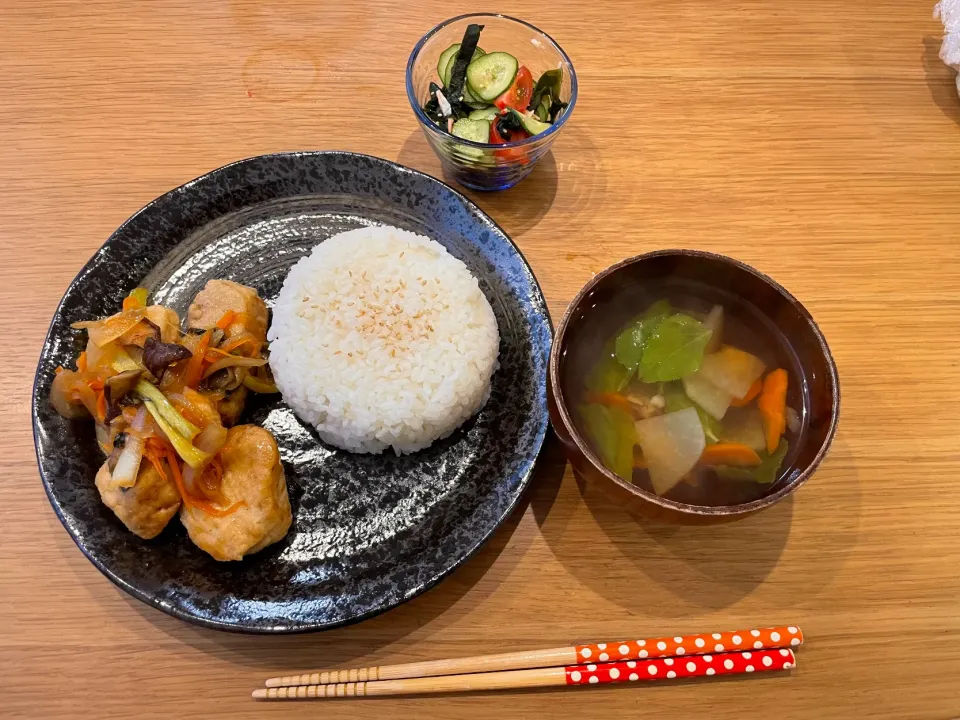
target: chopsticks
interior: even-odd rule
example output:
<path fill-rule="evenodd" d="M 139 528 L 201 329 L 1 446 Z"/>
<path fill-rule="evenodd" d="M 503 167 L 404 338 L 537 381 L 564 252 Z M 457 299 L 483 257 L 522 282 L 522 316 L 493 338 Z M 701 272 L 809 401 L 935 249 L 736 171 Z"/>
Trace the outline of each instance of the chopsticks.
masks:
<path fill-rule="evenodd" d="M 411 663 L 336 670 L 323 670 L 305 674 L 268 678 L 265 683 L 266 687 L 277 687 L 375 681 L 574 665 L 580 663 L 639 660 L 654 658 L 748 650 L 775 649 L 799 646 L 803 641 L 803 635 L 798 626 L 778 626 L 768 628 L 743 630 L 728 632 L 630 640 L 527 651 L 522 651 Z"/>
<path fill-rule="evenodd" d="M 323 671 L 267 679 L 266 688 L 253 691 L 255 699 L 288 699 L 433 693 L 574 685 L 709 676 L 789 669 L 797 664 L 791 648 L 803 643 L 803 634 L 797 625 L 728 632 L 642 639 L 390 665 Z"/>
<path fill-rule="evenodd" d="M 545 687 L 575 686 L 742 674 L 790 669 L 797 663 L 792 649 L 776 649 L 624 661 L 605 663 L 428 677 L 416 677 L 393 680 L 351 682 L 320 685 L 307 685 L 261 688 L 252 692 L 253 699 L 274 700 L 312 699 L 482 691 Z"/>

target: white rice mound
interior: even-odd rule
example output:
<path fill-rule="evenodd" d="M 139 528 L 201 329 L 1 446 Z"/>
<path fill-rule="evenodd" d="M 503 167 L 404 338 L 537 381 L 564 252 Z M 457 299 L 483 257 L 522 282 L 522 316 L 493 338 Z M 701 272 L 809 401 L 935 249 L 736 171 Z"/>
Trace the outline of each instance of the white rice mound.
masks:
<path fill-rule="evenodd" d="M 269 331 L 271 368 L 284 399 L 301 419 L 315 426 L 322 440 L 353 452 L 378 453 L 391 446 L 398 455 L 419 450 L 448 435 L 486 404 L 499 352 L 499 332 L 492 308 L 467 267 L 432 239 L 391 226 L 363 227 L 336 235 L 318 245 L 290 270 L 273 309 L 273 322 Z"/>

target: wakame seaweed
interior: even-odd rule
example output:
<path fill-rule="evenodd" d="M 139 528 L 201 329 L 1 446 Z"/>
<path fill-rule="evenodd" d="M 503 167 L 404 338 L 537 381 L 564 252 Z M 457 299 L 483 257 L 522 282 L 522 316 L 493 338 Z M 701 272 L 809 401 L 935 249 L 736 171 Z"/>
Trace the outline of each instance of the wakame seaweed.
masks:
<path fill-rule="evenodd" d="M 555 123 L 562 114 L 564 110 L 568 107 L 569 103 L 554 99 L 549 110 L 549 123 Z"/>
<path fill-rule="evenodd" d="M 527 109 L 532 111 L 536 111 L 540 105 L 544 96 L 549 96 L 551 100 L 555 100 L 559 98 L 562 84 L 562 70 L 559 68 L 551 70 L 545 71 L 538 80 L 534 88 L 532 97 Z"/>
<path fill-rule="evenodd" d="M 466 80 L 466 69 L 472 59 L 478 44 L 481 32 L 484 26 L 472 23 L 467 27 L 454 61 L 450 74 L 449 85 L 445 93 L 456 113 L 456 106 L 463 106 L 462 98 L 464 94 L 464 88 Z"/>
<path fill-rule="evenodd" d="M 442 90 L 435 82 L 431 82 L 429 86 L 430 99 L 424 104 L 423 109 L 430 119 L 441 124 L 444 119 L 436 96 L 436 92 Z"/>
<path fill-rule="evenodd" d="M 519 115 L 516 111 L 512 110 L 495 119 L 498 134 L 503 138 L 509 138 L 512 131 L 524 131 L 524 127 Z"/>

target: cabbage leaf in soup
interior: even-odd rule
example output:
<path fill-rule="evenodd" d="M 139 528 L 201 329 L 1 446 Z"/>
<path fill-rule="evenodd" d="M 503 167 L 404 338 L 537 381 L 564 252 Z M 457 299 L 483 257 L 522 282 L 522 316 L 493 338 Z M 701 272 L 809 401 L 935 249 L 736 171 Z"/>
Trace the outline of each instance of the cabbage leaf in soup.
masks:
<path fill-rule="evenodd" d="M 660 300 L 651 305 L 643 314 L 632 321 L 627 327 L 622 330 L 615 340 L 614 353 L 617 360 L 632 373 L 638 369 L 648 340 L 663 320 L 671 314 L 672 308 L 668 300 Z"/>
<path fill-rule="evenodd" d="M 634 422 L 629 413 L 617 407 L 610 407 L 596 403 L 590 403 L 580 407 L 580 414 L 588 436 L 604 465 L 613 472 L 629 482 L 632 478 L 633 468 L 633 450 L 636 440 L 636 436 Z"/>
<path fill-rule="evenodd" d="M 602 356 L 591 369 L 587 376 L 585 385 L 588 392 L 599 393 L 619 392 L 625 388 L 634 373 L 621 364 L 614 356 L 611 348 L 604 348 Z"/>
<path fill-rule="evenodd" d="M 712 334 L 702 323 L 686 314 L 678 313 L 668 317 L 660 323 L 647 339 L 640 365 L 640 377 L 645 382 L 661 382 L 678 380 L 699 370 L 704 356 L 705 349 Z"/>

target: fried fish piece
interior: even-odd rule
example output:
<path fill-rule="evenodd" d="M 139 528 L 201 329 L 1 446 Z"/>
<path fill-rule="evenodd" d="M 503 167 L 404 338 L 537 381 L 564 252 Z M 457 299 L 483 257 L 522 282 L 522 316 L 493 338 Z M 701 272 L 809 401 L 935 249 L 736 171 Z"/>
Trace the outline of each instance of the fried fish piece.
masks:
<path fill-rule="evenodd" d="M 98 472 L 95 481 L 102 500 L 117 516 L 131 532 L 145 539 L 150 539 L 158 535 L 177 512 L 181 504 L 181 496 L 168 470 L 166 477 L 162 476 L 153 465 L 144 458 L 140 466 L 135 484 L 131 488 L 114 487 L 108 461 L 104 463 Z"/>
<path fill-rule="evenodd" d="M 220 490 L 225 499 L 225 505 L 243 502 L 235 511 L 220 517 L 207 513 L 201 509 L 185 505 L 181 508 L 180 517 L 192 541 L 219 561 L 236 560 L 256 552 L 281 539 L 287 534 L 293 520 L 285 478 L 276 441 L 270 432 L 258 426 L 242 425 L 231 429 L 220 455 L 223 467 L 223 476 Z"/>
<path fill-rule="evenodd" d="M 233 323 L 226 328 L 227 337 L 246 331 L 262 343 L 266 338 L 267 324 L 268 318 L 266 305 L 254 289 L 229 280 L 214 279 L 207 282 L 204 288 L 195 297 L 188 310 L 187 319 L 188 327 L 206 330 L 215 327 L 217 323 L 229 310 L 236 314 Z"/>

